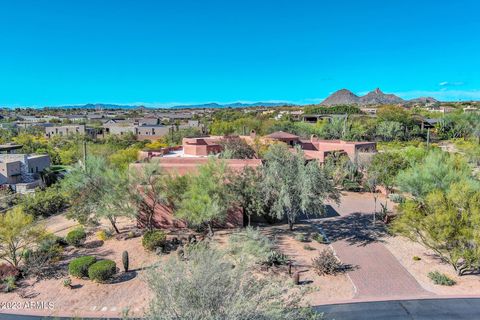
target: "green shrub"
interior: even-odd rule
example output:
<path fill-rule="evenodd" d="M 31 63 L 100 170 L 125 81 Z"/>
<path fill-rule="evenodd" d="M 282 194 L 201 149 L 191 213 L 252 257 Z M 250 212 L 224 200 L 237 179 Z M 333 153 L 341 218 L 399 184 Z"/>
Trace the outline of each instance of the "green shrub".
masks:
<path fill-rule="evenodd" d="M 110 260 L 103 260 L 96 262 L 89 267 L 88 270 L 88 276 L 91 280 L 99 282 L 104 282 L 110 279 L 117 271 L 115 262 Z"/>
<path fill-rule="evenodd" d="M 12 291 L 16 289 L 16 277 L 12 276 L 8 276 L 3 282 L 2 287 L 4 292 L 7 293 Z"/>
<path fill-rule="evenodd" d="M 57 263 L 61 258 L 64 249 L 58 242 L 59 237 L 51 234 L 39 243 L 37 248 L 33 250 L 31 249 L 25 250 L 23 253 L 24 262 L 22 268 L 22 273 L 26 275 L 41 277 L 54 273 Z"/>
<path fill-rule="evenodd" d="M 156 248 L 161 247 L 165 244 L 166 240 L 166 233 L 160 230 L 149 230 L 143 235 L 142 244 L 144 248 L 150 251 L 154 251 Z"/>
<path fill-rule="evenodd" d="M 76 277 L 80 278 L 89 276 L 88 275 L 88 271 L 90 266 L 96 262 L 96 258 L 92 256 L 83 256 L 75 259 L 70 262 L 68 268 L 69 274 Z"/>
<path fill-rule="evenodd" d="M 7 279 L 9 277 L 16 277 L 20 274 L 19 273 L 18 269 L 9 264 L 3 263 L 1 263 L 0 266 L 0 283 Z"/>
<path fill-rule="evenodd" d="M 312 239 L 320 243 L 325 244 L 327 243 L 327 240 L 324 235 L 318 232 L 313 235 L 312 234 Z"/>
<path fill-rule="evenodd" d="M 317 250 L 315 248 L 307 244 L 303 246 L 304 249 L 310 251 L 312 251 Z"/>
<path fill-rule="evenodd" d="M 308 236 L 302 233 L 300 233 L 295 236 L 295 240 L 302 242 L 308 242 Z"/>
<path fill-rule="evenodd" d="M 448 286 L 452 286 L 457 283 L 456 282 L 450 278 L 448 276 L 437 271 L 433 271 L 435 272 L 429 272 L 428 277 L 432 280 L 434 284 L 439 285 Z"/>
<path fill-rule="evenodd" d="M 389 198 L 392 202 L 401 204 L 405 202 L 405 197 L 402 195 L 401 194 L 391 193 L 389 196 Z"/>
<path fill-rule="evenodd" d="M 287 256 L 284 254 L 274 250 L 272 250 L 268 255 L 266 261 L 263 263 L 265 264 L 273 266 L 276 265 L 286 265 L 288 262 L 288 256 Z"/>
<path fill-rule="evenodd" d="M 69 278 L 64 278 L 62 282 L 64 287 L 71 287 L 72 283 L 72 280 Z"/>
<path fill-rule="evenodd" d="M 37 217 L 47 217 L 56 214 L 60 212 L 65 208 L 66 204 L 66 199 L 59 190 L 55 187 L 51 187 L 44 190 L 37 190 L 34 194 L 23 197 L 20 203 L 25 213 L 33 215 Z"/>
<path fill-rule="evenodd" d="M 324 249 L 319 255 L 318 257 L 312 260 L 312 264 L 313 268 L 317 274 L 322 275 L 334 275 L 342 271 L 342 266 L 339 260 L 335 256 L 332 251 L 328 249 Z"/>
<path fill-rule="evenodd" d="M 239 232 L 230 235 L 228 242 L 228 252 L 237 259 L 245 261 L 246 260 L 255 263 L 262 263 L 267 260 L 269 254 L 273 248 L 273 244 L 268 237 L 263 234 L 257 229 L 248 226 L 247 228 Z"/>
<path fill-rule="evenodd" d="M 77 247 L 83 244 L 86 238 L 86 234 L 84 229 L 81 227 L 73 230 L 68 233 L 65 239 L 68 244 Z"/>

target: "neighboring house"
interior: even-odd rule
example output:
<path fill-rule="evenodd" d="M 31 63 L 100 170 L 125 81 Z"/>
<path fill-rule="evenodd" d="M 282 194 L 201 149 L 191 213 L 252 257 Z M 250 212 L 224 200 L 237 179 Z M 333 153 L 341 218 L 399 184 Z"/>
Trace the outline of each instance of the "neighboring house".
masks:
<path fill-rule="evenodd" d="M 480 109 L 472 106 L 468 106 L 468 107 L 463 108 L 463 111 L 466 113 L 479 113 L 480 111 Z"/>
<path fill-rule="evenodd" d="M 157 140 L 168 134 L 170 134 L 169 133 L 171 129 L 172 131 L 171 126 L 155 125 L 155 126 L 146 125 L 144 126 L 140 126 L 136 127 L 135 132 L 135 134 L 137 138 L 137 140 Z"/>
<path fill-rule="evenodd" d="M 104 124 L 103 129 L 104 127 L 104 133 L 108 135 L 108 134 L 117 135 L 122 135 L 130 133 L 135 134 L 137 126 L 134 125 L 130 123 L 123 122 L 121 123 L 114 123 Z"/>
<path fill-rule="evenodd" d="M 49 155 L 38 155 L 16 154 L 0 154 L 0 184 L 8 184 L 15 190 L 18 192 L 25 192 L 36 187 L 42 185 L 41 177 L 40 175 L 42 171 L 49 167 L 51 163 Z"/>
<path fill-rule="evenodd" d="M 302 149 L 307 160 L 316 160 L 323 163 L 328 156 L 334 153 L 339 153 L 347 155 L 352 161 L 365 160 L 377 151 L 375 142 L 363 142 L 336 140 L 325 140 L 319 139 L 313 134 L 310 139 L 302 139 L 298 136 L 287 132 L 279 131 L 263 137 L 259 137 L 260 140 L 268 144 L 278 142 L 284 142 L 292 148 L 297 147 Z M 167 149 L 161 150 L 156 153 L 145 151 L 139 154 L 141 159 L 154 157 L 177 158 L 205 157 L 217 154 L 222 151 L 222 141 L 227 138 L 223 136 L 204 136 L 198 137 L 184 138 L 182 142 L 182 148 L 173 150 Z M 249 136 L 238 136 L 251 145 L 257 136 L 253 130 Z"/>
<path fill-rule="evenodd" d="M 146 118 L 143 118 L 136 120 L 136 124 L 137 124 L 140 126 L 155 126 L 160 125 L 160 119 L 156 117 L 150 117 Z"/>
<path fill-rule="evenodd" d="M 85 115 L 66 115 L 59 118 L 62 120 L 66 120 L 74 122 L 83 122 L 87 120 L 87 116 Z"/>
<path fill-rule="evenodd" d="M 85 125 L 67 125 L 63 126 L 54 126 L 45 128 L 45 134 L 46 138 L 50 138 L 54 136 L 67 136 L 73 134 L 85 134 L 86 130 Z"/>
<path fill-rule="evenodd" d="M 298 146 L 302 149 L 307 159 L 314 159 L 323 162 L 327 156 L 335 152 L 345 153 L 352 161 L 356 161 L 360 155 L 366 153 L 371 154 L 376 152 L 376 142 L 361 142 L 338 140 L 325 140 L 319 139 L 313 134 L 309 140 L 300 139 L 300 137 L 283 131 L 278 131 L 264 137 L 264 141 L 280 141 L 288 144 L 289 146 L 294 147 Z"/>
<path fill-rule="evenodd" d="M 204 157 L 213 154 L 221 153 L 222 149 L 221 142 L 224 138 L 220 136 L 216 137 L 208 136 L 206 137 L 184 138 L 182 142 L 183 148 L 183 152 L 185 156 Z"/>
<path fill-rule="evenodd" d="M 359 109 L 366 114 L 371 115 L 376 115 L 378 109 L 376 108 L 363 107 Z"/>

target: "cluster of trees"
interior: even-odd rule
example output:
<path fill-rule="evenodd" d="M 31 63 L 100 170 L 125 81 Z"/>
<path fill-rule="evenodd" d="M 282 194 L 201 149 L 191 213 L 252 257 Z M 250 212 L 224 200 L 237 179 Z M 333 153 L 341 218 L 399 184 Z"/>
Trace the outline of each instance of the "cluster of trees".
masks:
<path fill-rule="evenodd" d="M 153 217 L 158 206 L 166 206 L 173 208 L 175 216 L 188 222 L 191 226 L 204 227 L 212 235 L 214 223 L 223 223 L 232 208 L 241 207 L 249 220 L 254 215 L 261 215 L 276 219 L 287 219 L 291 229 L 300 215 L 317 215 L 323 212 L 325 200 L 330 199 L 338 201 L 338 193 L 326 170 L 316 162 L 307 163 L 301 149 L 291 153 L 285 144 L 274 144 L 267 153 L 265 165 L 258 168 L 246 167 L 242 172 L 233 172 L 223 160 L 211 158 L 208 163 L 200 167 L 196 174 L 178 176 L 166 174 L 154 163 L 147 164 L 141 168 L 133 168 L 131 172 L 117 170 L 100 158 L 91 157 L 86 166 L 76 166 L 62 183 L 62 187 L 70 200 L 68 216 L 84 223 L 93 223 L 102 218 L 107 218 L 117 232 L 116 221 L 118 216 L 135 216 L 140 214 L 145 226 L 150 229 L 154 227 Z"/>
<path fill-rule="evenodd" d="M 366 183 L 373 192 L 381 184 L 389 193 L 398 190 L 408 197 L 399 207 L 399 214 L 390 226 L 393 231 L 423 245 L 431 250 L 448 263 L 461 275 L 480 270 L 480 238 L 478 233 L 480 220 L 480 181 L 474 175 L 471 165 L 462 154 L 444 152 L 436 148 L 430 148 L 409 146 L 398 150 L 389 150 L 375 155 L 366 170 Z"/>
<path fill-rule="evenodd" d="M 376 119 L 365 115 L 356 107 L 350 106 L 325 107 L 321 106 L 307 106 L 303 109 L 305 113 L 346 115 L 344 117 L 338 116 L 328 120 L 322 120 L 315 124 L 291 121 L 288 115 L 278 120 L 273 120 L 273 116 L 279 113 L 278 109 L 269 114 L 251 112 L 246 114 L 236 111 L 220 111 L 214 114 L 212 122 L 209 127 L 209 132 L 216 135 L 247 134 L 253 130 L 262 135 L 271 133 L 278 130 L 287 131 L 305 137 L 315 134 L 319 137 L 329 139 L 393 141 L 426 140 L 427 136 L 427 130 L 422 130 L 422 122 L 425 117 L 419 113 L 417 109 L 409 110 L 401 107 L 388 105 L 378 108 Z M 460 110 L 444 115 L 431 134 L 436 134 L 441 139 L 464 138 L 473 138 L 480 139 L 480 115 L 475 113 L 464 113 Z"/>

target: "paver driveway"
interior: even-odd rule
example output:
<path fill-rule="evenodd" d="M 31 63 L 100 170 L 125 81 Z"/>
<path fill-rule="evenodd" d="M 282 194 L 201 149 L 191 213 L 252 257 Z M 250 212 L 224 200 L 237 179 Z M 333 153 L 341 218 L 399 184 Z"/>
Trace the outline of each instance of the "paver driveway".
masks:
<path fill-rule="evenodd" d="M 355 299 L 384 299 L 407 298 L 420 298 L 433 296 L 433 294 L 423 289 L 414 278 L 399 262 L 382 243 L 382 237 L 387 236 L 385 229 L 378 225 L 374 227 L 372 221 L 372 214 L 374 205 L 373 198 L 368 194 L 348 193 L 341 197 L 341 205 L 331 204 L 329 217 L 315 220 L 313 223 L 321 228 L 329 239 L 336 254 L 342 262 L 351 266 L 352 270 L 348 273 L 356 288 Z"/>

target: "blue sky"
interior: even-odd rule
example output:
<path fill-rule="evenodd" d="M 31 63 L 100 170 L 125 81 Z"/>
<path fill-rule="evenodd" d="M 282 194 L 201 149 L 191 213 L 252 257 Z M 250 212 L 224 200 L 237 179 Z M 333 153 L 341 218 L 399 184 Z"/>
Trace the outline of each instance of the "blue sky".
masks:
<path fill-rule="evenodd" d="M 337 89 L 348 88 L 360 94 L 378 87 L 386 92 L 398 94 L 405 98 L 427 95 L 445 100 L 480 99 L 480 1 L 472 0 L 384 0 L 380 1 L 260 0 L 151 0 L 28 0 L 0 0 L 0 106 L 48 106 L 94 102 L 157 105 L 185 103 L 249 101 L 288 101 L 302 103 L 318 102 Z"/>

